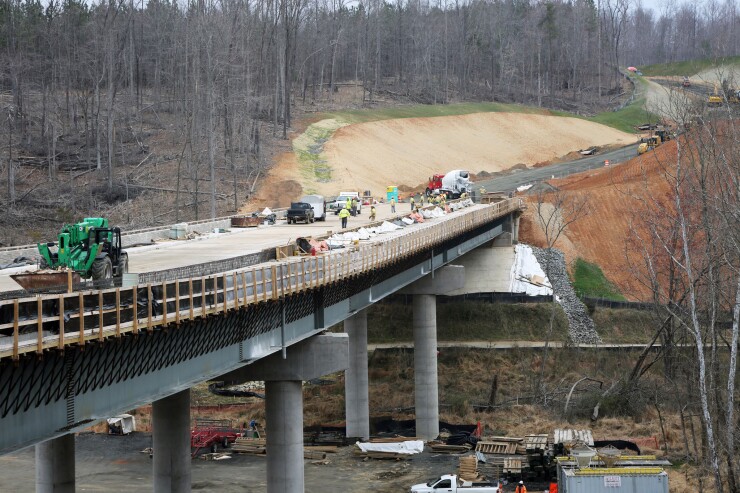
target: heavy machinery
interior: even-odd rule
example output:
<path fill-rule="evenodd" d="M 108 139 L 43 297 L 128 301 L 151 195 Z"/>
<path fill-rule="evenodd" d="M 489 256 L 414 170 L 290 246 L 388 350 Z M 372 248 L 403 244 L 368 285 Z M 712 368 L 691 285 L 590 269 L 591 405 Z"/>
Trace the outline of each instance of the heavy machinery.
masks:
<path fill-rule="evenodd" d="M 428 183 L 426 189 L 426 195 L 428 196 L 432 195 L 434 191 L 440 189 L 442 186 L 442 180 L 445 175 L 443 174 L 434 174 L 429 178 Z"/>
<path fill-rule="evenodd" d="M 39 243 L 38 248 L 41 258 L 40 267 L 55 269 L 67 268 L 79 274 L 83 278 L 91 278 L 95 280 L 110 279 L 114 277 L 120 277 L 128 271 L 128 255 L 123 249 L 121 243 L 121 232 L 119 227 L 109 227 L 108 220 L 104 218 L 85 218 L 80 223 L 64 225 L 58 236 L 58 242 Z M 55 246 L 57 251 L 51 251 Z"/>
<path fill-rule="evenodd" d="M 664 127 L 660 126 L 654 130 L 654 134 L 648 137 L 642 138 L 640 143 L 638 147 L 638 155 L 644 154 L 646 152 L 655 148 L 663 143 L 668 141 L 672 138 L 669 130 Z"/>
<path fill-rule="evenodd" d="M 723 99 L 719 94 L 719 88 L 718 84 L 715 84 L 714 89 L 714 93 L 708 97 L 707 102 L 708 106 L 719 106 L 723 103 Z"/>
<path fill-rule="evenodd" d="M 682 86 L 685 87 L 690 87 L 691 85 L 689 78 L 686 76 L 684 76 L 683 79 Z"/>

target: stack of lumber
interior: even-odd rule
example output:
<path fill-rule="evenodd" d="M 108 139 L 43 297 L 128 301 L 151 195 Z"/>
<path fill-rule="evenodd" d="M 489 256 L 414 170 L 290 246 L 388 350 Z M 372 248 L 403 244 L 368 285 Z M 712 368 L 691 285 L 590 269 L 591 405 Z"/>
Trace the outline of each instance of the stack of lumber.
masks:
<path fill-rule="evenodd" d="M 478 470 L 478 462 L 476 456 L 466 456 L 464 457 L 460 457 L 459 463 L 458 476 L 460 478 L 467 481 L 476 481 L 479 479 Z"/>
<path fill-rule="evenodd" d="M 522 468 L 522 459 L 506 458 L 504 459 L 503 472 L 505 474 L 514 474 L 518 475 L 521 474 Z"/>
<path fill-rule="evenodd" d="M 326 458 L 326 452 L 320 451 L 310 450 L 306 450 L 304 447 L 304 459 L 315 460 L 322 460 Z"/>
<path fill-rule="evenodd" d="M 517 449 L 517 443 L 513 441 L 502 441 L 485 439 L 487 440 L 477 442 L 475 451 L 486 454 L 507 455 L 515 454 Z"/>
<path fill-rule="evenodd" d="M 449 445 L 439 442 L 430 442 L 429 445 L 433 453 L 464 453 L 470 451 L 472 447 L 468 444 L 458 445 Z"/>
<path fill-rule="evenodd" d="M 535 435 L 526 435 L 524 438 L 524 446 L 527 453 L 534 453 L 543 452 L 547 450 L 548 446 L 548 434 L 537 434 Z"/>
<path fill-rule="evenodd" d="M 338 451 L 338 447 L 334 445 L 328 446 L 330 445 L 325 445 L 327 446 L 304 446 L 304 450 L 308 451 L 312 451 L 328 453 L 337 453 Z"/>
<path fill-rule="evenodd" d="M 265 443 L 266 445 L 266 439 L 262 438 L 238 437 L 231 447 L 233 452 L 256 455 L 264 455 L 266 452 Z"/>

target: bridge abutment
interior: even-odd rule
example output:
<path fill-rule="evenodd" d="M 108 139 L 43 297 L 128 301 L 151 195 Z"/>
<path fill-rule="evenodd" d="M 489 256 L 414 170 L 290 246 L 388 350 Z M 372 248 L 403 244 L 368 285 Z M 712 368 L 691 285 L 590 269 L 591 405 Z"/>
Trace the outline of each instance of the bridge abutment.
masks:
<path fill-rule="evenodd" d="M 445 266 L 404 288 L 403 293 L 413 295 L 413 320 L 415 389 L 416 436 L 426 440 L 435 439 L 439 434 L 439 404 L 437 360 L 436 296 L 464 287 L 465 271 L 463 266 Z"/>
<path fill-rule="evenodd" d="M 187 493 L 191 491 L 191 460 L 190 437 L 190 390 L 188 389 L 158 400 L 152 403 L 153 452 L 153 467 L 154 493 Z"/>
<path fill-rule="evenodd" d="M 344 321 L 344 331 L 349 335 L 349 366 L 345 372 L 345 389 L 346 435 L 350 437 L 369 438 L 369 399 L 368 376 L 367 327 L 367 312 L 363 310 Z"/>
<path fill-rule="evenodd" d="M 35 445 L 36 493 L 74 493 L 75 489 L 75 437 L 73 433 L 55 438 Z"/>

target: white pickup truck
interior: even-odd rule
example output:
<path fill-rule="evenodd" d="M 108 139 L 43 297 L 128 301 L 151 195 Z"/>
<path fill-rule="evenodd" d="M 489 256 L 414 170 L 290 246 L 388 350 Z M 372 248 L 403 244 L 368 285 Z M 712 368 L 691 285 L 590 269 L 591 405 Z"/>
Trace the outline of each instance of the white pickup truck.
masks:
<path fill-rule="evenodd" d="M 488 482 L 482 483 L 465 481 L 460 479 L 455 475 L 444 475 L 427 483 L 416 484 L 411 487 L 411 493 L 464 493 L 468 492 L 473 493 L 498 493 L 502 492 L 501 486 Z"/>

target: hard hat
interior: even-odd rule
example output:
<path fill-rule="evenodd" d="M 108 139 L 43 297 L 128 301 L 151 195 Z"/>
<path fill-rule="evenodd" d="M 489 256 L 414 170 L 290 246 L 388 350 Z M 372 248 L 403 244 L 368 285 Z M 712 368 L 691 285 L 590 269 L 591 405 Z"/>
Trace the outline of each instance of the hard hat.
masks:
<path fill-rule="evenodd" d="M 522 485 L 525 483 L 522 481 L 520 481 L 519 484 Z"/>

